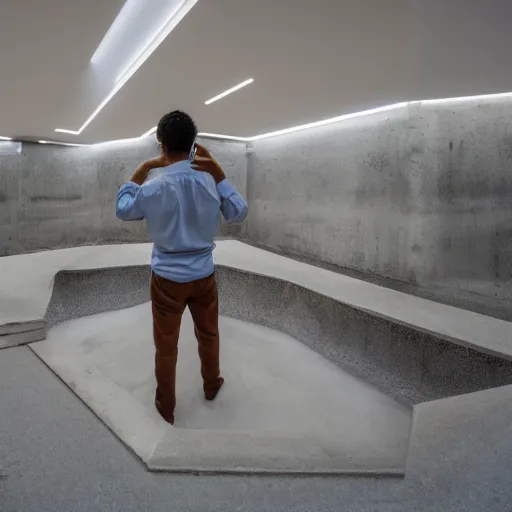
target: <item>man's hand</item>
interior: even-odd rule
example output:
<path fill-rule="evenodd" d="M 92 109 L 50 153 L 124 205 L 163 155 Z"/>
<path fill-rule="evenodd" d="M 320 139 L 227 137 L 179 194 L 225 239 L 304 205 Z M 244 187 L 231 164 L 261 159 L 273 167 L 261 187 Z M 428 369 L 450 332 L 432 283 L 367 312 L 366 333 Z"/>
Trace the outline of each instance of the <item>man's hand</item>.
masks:
<path fill-rule="evenodd" d="M 224 172 L 219 164 L 207 149 L 200 145 L 196 143 L 196 153 L 193 161 L 191 166 L 196 170 L 206 172 L 210 174 L 214 179 L 217 184 L 224 180 L 226 177 Z"/>
<path fill-rule="evenodd" d="M 165 156 L 161 156 L 151 159 L 141 164 L 137 169 L 131 179 L 131 181 L 139 185 L 142 185 L 146 179 L 150 171 L 153 169 L 168 166 Z"/>

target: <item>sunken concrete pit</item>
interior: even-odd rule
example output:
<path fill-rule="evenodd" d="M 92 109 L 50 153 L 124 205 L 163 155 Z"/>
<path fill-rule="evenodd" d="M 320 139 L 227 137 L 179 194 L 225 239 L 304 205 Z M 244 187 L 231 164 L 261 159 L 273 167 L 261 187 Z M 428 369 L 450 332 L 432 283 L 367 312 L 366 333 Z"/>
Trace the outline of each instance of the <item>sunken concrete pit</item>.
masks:
<path fill-rule="evenodd" d="M 206 403 L 202 397 L 197 347 L 189 314 L 184 316 L 179 347 L 176 422 L 174 428 L 164 423 L 153 408 L 153 352 L 149 298 L 149 246 L 91 247 L 30 255 L 42 275 L 25 313 L 7 324 L 19 333 L 33 332 L 33 325 L 44 325 L 43 340 L 29 346 L 151 470 L 184 472 L 403 475 L 426 447 L 422 442 L 426 426 L 418 421 L 427 400 L 432 408 L 451 411 L 443 404 L 461 394 L 484 403 L 477 391 L 500 392 L 499 404 L 511 393 L 511 386 L 491 389 L 512 383 L 512 363 L 506 350 L 510 332 L 510 323 L 420 299 L 277 256 L 237 242 L 220 242 L 216 254 L 221 309 L 222 369 L 227 383 L 214 403 Z M 475 346 L 476 325 L 483 323 L 489 339 L 482 339 L 482 347 Z M 15 257 L 4 258 L 4 270 L 15 270 Z M 31 284 L 4 272 L 18 281 L 17 294 Z M 464 323 L 464 339 L 455 327 Z M 422 309 L 419 317 L 412 306 Z"/>
<path fill-rule="evenodd" d="M 252 297 L 246 274 L 220 265 L 217 270 L 221 304 L 222 366 L 226 384 L 214 403 L 208 403 L 202 398 L 197 348 L 190 314 L 185 314 L 180 335 L 177 387 L 176 423 L 173 427 L 166 425 L 153 408 L 154 381 L 151 312 L 148 293 L 150 273 L 149 265 L 109 269 L 59 272 L 55 277 L 52 296 L 45 318 L 49 329 L 46 340 L 32 345 L 33 349 L 151 469 L 174 471 L 220 472 L 264 472 L 368 474 L 403 475 L 411 424 L 412 408 L 397 403 L 374 387 L 347 373 L 315 351 L 280 330 L 262 327 L 265 310 L 248 322 L 240 311 L 248 300 L 231 289 L 246 289 L 247 297 Z M 99 398 L 95 387 L 100 383 L 109 392 Z M 293 315 L 287 318 L 289 324 L 298 321 Z"/>

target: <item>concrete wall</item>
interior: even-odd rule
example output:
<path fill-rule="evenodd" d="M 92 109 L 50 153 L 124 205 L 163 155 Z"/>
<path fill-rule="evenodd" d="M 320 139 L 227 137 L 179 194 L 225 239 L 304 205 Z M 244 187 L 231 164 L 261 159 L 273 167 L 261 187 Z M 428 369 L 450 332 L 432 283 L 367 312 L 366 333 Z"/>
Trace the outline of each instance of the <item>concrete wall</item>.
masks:
<path fill-rule="evenodd" d="M 489 299 L 489 305 L 512 298 L 512 187 L 510 176 L 512 161 L 512 100 L 506 98 L 436 103 L 414 103 L 405 108 L 357 118 L 314 129 L 255 142 L 247 157 L 245 144 L 205 141 L 221 162 L 230 178 L 250 202 L 249 220 L 245 226 L 223 227 L 220 236 L 250 237 L 255 243 L 284 252 L 318 259 L 344 267 L 421 286 L 428 290 L 441 290 Z M 147 241 L 146 228 L 143 222 L 123 223 L 115 218 L 114 207 L 118 187 L 129 178 L 138 163 L 156 153 L 156 144 L 150 139 L 137 143 L 75 148 L 23 143 L 22 154 L 0 155 L 0 255 L 79 245 Z"/>
<path fill-rule="evenodd" d="M 115 203 L 118 189 L 131 175 L 140 162 L 157 154 L 158 149 L 153 137 L 136 143 L 120 143 L 94 147 L 69 147 L 23 143 L 21 154 L 7 155 L 0 154 L 0 256 L 47 249 L 96 244 L 148 241 L 144 222 L 123 223 L 115 217 Z M 227 175 L 242 193 L 246 194 L 246 148 L 244 144 L 213 141 L 203 141 L 224 167 Z M 245 236 L 245 226 L 222 226 L 220 236 Z"/>
<path fill-rule="evenodd" d="M 330 263 L 431 288 L 449 288 L 503 299 L 512 297 L 512 186 L 510 176 L 512 165 L 512 103 L 510 99 L 413 104 L 408 107 L 380 114 L 357 118 L 315 129 L 255 142 L 250 150 L 248 181 L 250 214 L 248 224 L 248 237 L 257 243 L 287 253 L 319 258 Z"/>

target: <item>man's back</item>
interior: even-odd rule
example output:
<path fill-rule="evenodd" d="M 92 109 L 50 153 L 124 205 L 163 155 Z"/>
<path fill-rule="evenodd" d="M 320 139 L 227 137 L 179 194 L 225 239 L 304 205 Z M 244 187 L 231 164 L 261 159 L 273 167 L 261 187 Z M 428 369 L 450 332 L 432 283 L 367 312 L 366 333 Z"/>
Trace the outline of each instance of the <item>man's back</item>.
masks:
<path fill-rule="evenodd" d="M 159 170 L 142 185 L 141 192 L 144 197 L 144 214 L 149 232 L 154 243 L 152 262 L 153 271 L 162 277 L 179 282 L 191 281 L 205 277 L 213 272 L 213 261 L 212 252 L 219 221 L 221 200 L 214 180 L 211 175 L 191 169 L 188 159 Z"/>
<path fill-rule="evenodd" d="M 159 276 L 172 281 L 182 283 L 201 279 L 214 273 L 213 253 L 214 240 L 219 224 L 219 218 L 221 213 L 228 222 L 239 222 L 244 220 L 247 214 L 247 205 L 235 188 L 226 179 L 217 184 L 211 174 L 192 169 L 190 160 L 183 160 L 168 166 L 154 170 L 141 186 L 132 181 L 122 186 L 118 194 L 117 209 L 117 216 L 124 220 L 139 220 L 146 219 L 148 230 L 154 243 L 152 258 L 152 270 Z"/>

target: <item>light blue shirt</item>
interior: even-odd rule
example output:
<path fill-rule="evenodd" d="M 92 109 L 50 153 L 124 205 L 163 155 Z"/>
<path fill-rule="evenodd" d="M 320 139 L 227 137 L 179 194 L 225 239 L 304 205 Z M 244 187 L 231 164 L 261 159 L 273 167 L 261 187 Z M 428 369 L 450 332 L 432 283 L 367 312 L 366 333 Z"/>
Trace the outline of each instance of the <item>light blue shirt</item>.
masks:
<path fill-rule="evenodd" d="M 246 220 L 248 209 L 246 202 L 233 185 L 225 180 L 216 185 L 214 179 L 210 174 L 192 169 L 189 159 L 152 172 L 142 186 L 129 182 L 121 187 L 118 194 L 116 209 L 116 216 L 125 221 L 145 219 L 149 233 L 154 243 L 152 255 L 152 269 L 157 275 L 175 282 L 189 282 L 207 277 L 214 272 L 213 253 L 215 236 L 217 232 L 221 213 L 226 221 L 234 223 Z"/>

